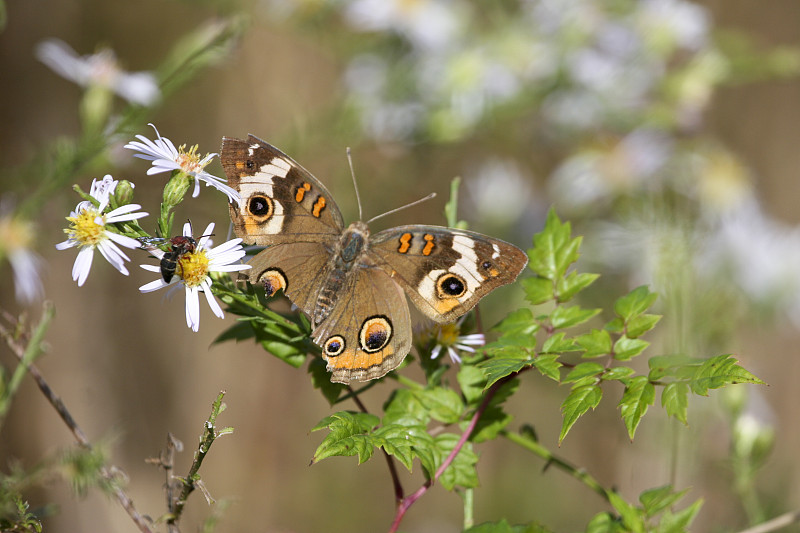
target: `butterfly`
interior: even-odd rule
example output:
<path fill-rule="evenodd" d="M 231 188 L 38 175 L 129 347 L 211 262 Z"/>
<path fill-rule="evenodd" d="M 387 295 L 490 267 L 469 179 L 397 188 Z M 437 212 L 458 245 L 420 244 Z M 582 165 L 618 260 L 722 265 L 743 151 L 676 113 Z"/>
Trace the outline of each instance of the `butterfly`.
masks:
<path fill-rule="evenodd" d="M 229 184 L 241 195 L 241 203 L 228 205 L 235 232 L 246 243 L 268 246 L 250 261 L 249 282 L 262 285 L 268 297 L 280 290 L 311 319 L 313 341 L 320 346 L 333 382 L 346 383 L 380 378 L 398 366 L 411 349 L 412 329 L 406 294 L 422 313 L 437 323 L 450 323 L 473 308 L 479 300 L 494 289 L 514 281 L 528 262 L 527 254 L 514 245 L 474 232 L 427 225 L 409 225 L 391 228 L 371 235 L 366 223 L 357 220 L 347 227 L 332 196 L 319 180 L 283 152 L 251 134 L 246 140 L 223 137 L 220 158 Z"/>

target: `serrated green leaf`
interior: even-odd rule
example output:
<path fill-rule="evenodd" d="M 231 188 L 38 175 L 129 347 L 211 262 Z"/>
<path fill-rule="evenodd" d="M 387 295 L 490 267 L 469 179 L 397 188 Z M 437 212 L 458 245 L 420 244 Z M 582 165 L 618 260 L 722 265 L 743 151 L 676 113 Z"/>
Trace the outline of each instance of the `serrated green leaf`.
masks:
<path fill-rule="evenodd" d="M 615 302 L 614 307 L 615 313 L 623 319 L 627 323 L 633 318 L 642 314 L 654 303 L 657 298 L 657 294 L 650 292 L 647 286 L 641 286 L 636 288 L 627 294 L 621 297 Z"/>
<path fill-rule="evenodd" d="M 556 291 L 557 301 L 561 303 L 568 301 L 574 297 L 578 293 L 590 285 L 600 277 L 599 274 L 587 273 L 578 273 L 574 271 L 569 273 L 566 277 L 557 280 L 556 285 Z"/>
<path fill-rule="evenodd" d="M 431 388 L 413 392 L 417 396 L 432 418 L 446 424 L 451 424 L 459 421 L 464 411 L 464 405 L 461 398 L 455 391 L 441 387 Z"/>
<path fill-rule="evenodd" d="M 621 361 L 627 361 L 634 357 L 639 355 L 648 347 L 650 343 L 641 339 L 631 339 L 623 335 L 614 344 L 613 352 L 614 354 L 614 359 Z"/>
<path fill-rule="evenodd" d="M 582 358 L 590 358 L 599 357 L 610 354 L 612 349 L 612 341 L 608 331 L 604 330 L 593 329 L 588 333 L 575 337 L 575 341 L 584 351 Z"/>
<path fill-rule="evenodd" d="M 488 441 L 494 439 L 498 434 L 502 430 L 510 423 L 513 417 L 498 406 L 492 406 L 487 408 L 479 419 L 469 439 L 472 443 L 478 443 Z M 462 430 L 469 422 L 464 420 Z"/>
<path fill-rule="evenodd" d="M 647 517 L 652 517 L 664 510 L 671 507 L 687 493 L 688 489 L 678 492 L 674 492 L 672 485 L 666 485 L 664 486 L 647 490 L 640 494 L 639 499 Z"/>
<path fill-rule="evenodd" d="M 438 479 L 441 485 L 448 490 L 452 490 L 457 486 L 468 488 L 473 488 L 478 486 L 476 466 L 478 458 L 474 451 L 470 442 L 466 442 L 459 452 L 455 457 L 453 461 Z M 443 433 L 434 437 L 434 442 L 439 452 L 440 459 L 439 465 L 454 450 L 460 436 L 450 433 Z"/>
<path fill-rule="evenodd" d="M 230 340 L 234 340 L 238 342 L 255 337 L 255 333 L 252 326 L 249 321 L 243 320 L 239 320 L 232 326 L 215 338 L 212 344 L 218 344 Z"/>
<path fill-rule="evenodd" d="M 583 323 L 589 320 L 601 312 L 601 309 L 583 309 L 577 305 L 571 306 L 564 306 L 563 305 L 555 308 L 550 317 L 551 325 L 556 329 L 563 329 L 575 326 Z"/>
<path fill-rule="evenodd" d="M 506 334 L 513 334 L 532 335 L 536 333 L 540 326 L 534 319 L 531 309 L 527 308 L 520 308 L 510 313 L 499 323 L 491 329 Z"/>
<path fill-rule="evenodd" d="M 585 531 L 588 533 L 624 533 L 625 531 L 620 521 L 609 512 L 601 512 L 594 516 L 587 526 Z"/>
<path fill-rule="evenodd" d="M 552 379 L 557 382 L 560 382 L 560 368 L 564 365 L 558 361 L 559 355 L 557 354 L 546 354 L 536 357 L 535 364 L 536 369 L 540 371 L 541 374 Z"/>
<path fill-rule="evenodd" d="M 663 355 L 659 356 L 654 356 L 648 359 L 648 365 L 650 369 L 649 377 L 650 381 L 654 381 L 659 380 L 666 376 L 669 376 L 681 379 L 689 379 L 693 378 L 703 360 L 682 355 Z"/>
<path fill-rule="evenodd" d="M 646 529 L 644 518 L 641 510 L 625 501 L 616 491 L 608 491 L 609 502 L 619 514 L 621 518 L 626 531 L 637 533 L 643 533 Z"/>
<path fill-rule="evenodd" d="M 580 346 L 571 338 L 567 339 L 564 332 L 559 332 L 548 338 L 542 345 L 541 353 L 555 353 L 560 354 L 564 352 L 580 350 Z"/>
<path fill-rule="evenodd" d="M 376 443 L 369 433 L 379 422 L 379 418 L 371 414 L 342 411 L 325 418 L 313 428 L 311 432 L 326 428 L 331 430 L 318 447 L 312 460 L 312 464 L 332 456 L 349 456 L 358 455 L 359 464 L 363 463 L 372 456 Z"/>
<path fill-rule="evenodd" d="M 650 405 L 654 404 L 655 398 L 655 389 L 645 376 L 638 376 L 629 380 L 619 404 L 621 415 L 629 434 L 629 438 L 633 440 L 638 425 Z"/>
<path fill-rule="evenodd" d="M 635 370 L 631 368 L 623 366 L 619 366 L 608 369 L 601 377 L 601 379 L 606 380 L 621 380 L 630 376 L 634 374 Z"/>
<path fill-rule="evenodd" d="M 685 424 L 688 424 L 687 418 L 689 386 L 683 382 L 674 382 L 666 385 L 662 391 L 661 396 L 661 403 L 668 415 L 673 417 Z"/>
<path fill-rule="evenodd" d="M 415 455 L 411 447 L 416 443 L 415 440 L 406 427 L 396 424 L 391 424 L 379 428 L 370 435 L 372 442 L 375 447 L 381 447 L 388 454 L 394 457 L 410 471 L 412 470 L 412 465 Z"/>
<path fill-rule="evenodd" d="M 575 382 L 588 377 L 594 377 L 604 372 L 605 368 L 604 366 L 594 362 L 584 362 L 575 366 L 567 375 L 562 382 Z"/>
<path fill-rule="evenodd" d="M 552 208 L 548 214 L 544 230 L 533 237 L 534 248 L 528 251 L 529 259 L 529 268 L 538 275 L 553 280 L 563 276 L 567 266 L 577 258 L 577 248 L 570 237 L 571 228 L 569 223 L 562 223 Z M 570 261 L 570 251 L 576 257 Z"/>
<path fill-rule="evenodd" d="M 710 358 L 703 362 L 698 369 L 690 385 L 693 393 L 700 395 L 707 395 L 709 389 L 716 389 L 728 384 L 741 383 L 764 384 L 764 382 L 739 365 L 737 360 L 730 354 L 726 354 Z"/>
<path fill-rule="evenodd" d="M 661 315 L 649 314 L 644 314 L 637 316 L 628 321 L 625 330 L 626 336 L 630 338 L 637 338 L 648 331 L 652 330 L 661 318 Z"/>
<path fill-rule="evenodd" d="M 419 460 L 427 479 L 432 479 L 435 474 L 437 467 L 437 462 L 440 461 L 434 440 L 425 426 L 421 425 L 406 426 L 409 435 L 413 437 L 413 442 L 412 446 L 415 455 Z"/>
<path fill-rule="evenodd" d="M 486 375 L 483 370 L 473 365 L 461 364 L 457 374 L 457 380 L 462 393 L 467 403 L 471 405 L 480 402 L 483 396 L 483 391 L 486 385 Z"/>
<path fill-rule="evenodd" d="M 533 305 L 541 304 L 554 299 L 554 287 L 552 281 L 543 277 L 532 277 L 530 278 L 525 278 L 520 282 L 525 293 L 525 299 Z"/>
<path fill-rule="evenodd" d="M 608 322 L 603 328 L 610 333 L 624 333 L 625 324 L 622 318 L 616 317 Z"/>
<path fill-rule="evenodd" d="M 534 359 L 493 358 L 479 364 L 478 367 L 486 374 L 487 381 L 484 391 L 501 379 L 534 364 Z"/>
<path fill-rule="evenodd" d="M 602 390 L 596 385 L 587 385 L 585 386 L 573 388 L 562 404 L 561 409 L 563 416 L 562 426 L 559 438 L 559 445 L 563 440 L 568 432 L 577 420 L 590 409 L 594 409 L 599 403 L 602 397 Z"/>
<path fill-rule="evenodd" d="M 309 364 L 308 371 L 312 378 L 312 384 L 315 388 L 319 389 L 330 405 L 334 404 L 346 389 L 344 385 L 337 383 L 330 382 L 330 374 L 327 370 L 325 361 L 319 357 L 314 357 Z"/>
<path fill-rule="evenodd" d="M 675 513 L 667 511 L 663 515 L 656 531 L 659 533 L 682 533 L 689 531 L 689 527 L 693 521 L 703 504 L 703 500 L 699 499 L 687 508 Z"/>

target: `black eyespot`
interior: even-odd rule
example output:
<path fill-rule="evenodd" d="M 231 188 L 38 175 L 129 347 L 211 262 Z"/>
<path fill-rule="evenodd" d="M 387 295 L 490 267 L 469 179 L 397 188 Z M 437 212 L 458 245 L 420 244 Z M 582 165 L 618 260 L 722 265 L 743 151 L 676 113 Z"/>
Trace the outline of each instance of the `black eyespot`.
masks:
<path fill-rule="evenodd" d="M 250 170 L 254 169 L 255 165 L 254 161 L 252 160 L 247 160 L 246 163 L 246 167 Z"/>
<path fill-rule="evenodd" d="M 439 278 L 438 285 L 440 292 L 440 296 L 445 297 L 459 297 L 465 293 L 466 289 L 464 281 L 458 276 L 454 274 L 448 273 Z"/>
<path fill-rule="evenodd" d="M 343 337 L 339 335 L 335 335 L 331 337 L 324 343 L 323 348 L 326 356 L 333 357 L 340 355 L 344 351 L 345 347 L 345 341 Z"/>
<path fill-rule="evenodd" d="M 378 350 L 384 345 L 387 338 L 387 332 L 384 330 L 368 333 L 365 344 L 369 350 Z"/>
<path fill-rule="evenodd" d="M 270 199 L 264 196 L 253 196 L 249 199 L 248 206 L 248 210 L 252 215 L 259 216 L 269 216 L 271 212 L 272 203 Z"/>
<path fill-rule="evenodd" d="M 482 268 L 485 269 L 489 269 L 492 265 L 493 264 L 489 261 L 484 261 L 481 265 Z"/>

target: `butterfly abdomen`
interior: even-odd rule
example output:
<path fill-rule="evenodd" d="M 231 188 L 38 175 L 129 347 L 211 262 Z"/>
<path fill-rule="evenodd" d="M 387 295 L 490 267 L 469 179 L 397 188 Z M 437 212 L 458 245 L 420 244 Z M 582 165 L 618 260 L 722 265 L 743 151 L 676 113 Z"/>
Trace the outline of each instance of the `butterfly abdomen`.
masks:
<path fill-rule="evenodd" d="M 318 325 L 329 315 L 348 280 L 348 277 L 359 263 L 366 251 L 369 233 L 367 226 L 362 222 L 354 222 L 344 232 L 333 252 L 329 263 L 331 267 L 318 295 L 312 317 L 314 325 Z"/>

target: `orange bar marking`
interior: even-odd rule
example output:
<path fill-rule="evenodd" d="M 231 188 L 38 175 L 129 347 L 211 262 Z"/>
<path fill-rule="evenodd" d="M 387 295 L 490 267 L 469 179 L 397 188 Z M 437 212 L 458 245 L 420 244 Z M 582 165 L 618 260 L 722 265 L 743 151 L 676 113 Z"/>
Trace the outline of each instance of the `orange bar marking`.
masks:
<path fill-rule="evenodd" d="M 295 198 L 296 202 L 298 203 L 302 202 L 303 199 L 306 191 L 308 191 L 311 189 L 311 185 L 309 183 L 305 182 L 304 182 L 302 186 L 298 187 Z"/>
<path fill-rule="evenodd" d="M 326 201 L 323 196 L 319 196 L 313 206 L 312 211 L 312 216 L 319 218 L 322 212 L 326 206 Z"/>
<path fill-rule="evenodd" d="M 400 245 L 397 252 L 404 254 L 408 252 L 412 238 L 412 233 L 404 233 L 400 238 Z"/>
<path fill-rule="evenodd" d="M 426 256 L 430 255 L 435 247 L 434 240 L 434 236 L 430 234 L 425 234 L 423 238 L 426 242 L 426 243 L 421 253 Z"/>

